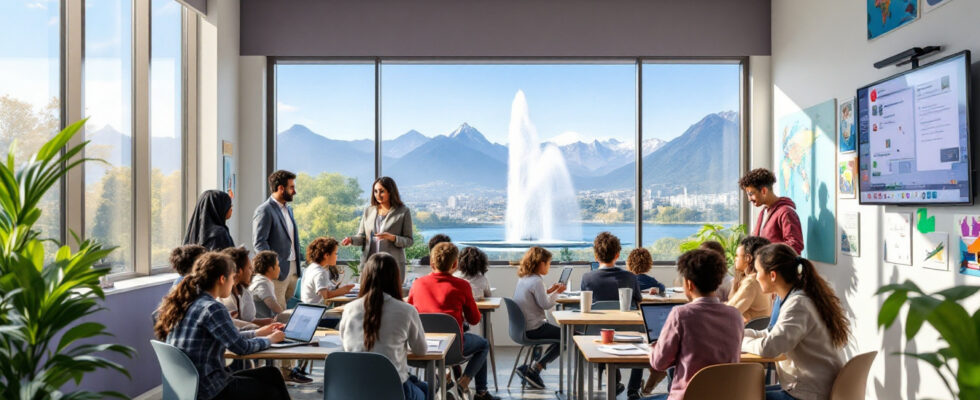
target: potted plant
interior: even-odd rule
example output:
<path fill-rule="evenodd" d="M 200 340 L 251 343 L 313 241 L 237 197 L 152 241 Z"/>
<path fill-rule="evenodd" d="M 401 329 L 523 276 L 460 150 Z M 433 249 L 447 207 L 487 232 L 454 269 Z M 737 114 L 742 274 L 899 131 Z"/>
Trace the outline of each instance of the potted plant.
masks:
<path fill-rule="evenodd" d="M 359 260 L 353 260 L 347 262 L 347 266 L 351 273 L 352 281 L 356 283 L 359 281 L 360 273 L 360 264 Z"/>
<path fill-rule="evenodd" d="M 714 240 L 719 242 L 725 250 L 726 262 L 729 266 L 734 265 L 735 253 L 740 241 L 746 236 L 747 230 L 746 226 L 742 224 L 733 225 L 727 228 L 720 224 L 704 224 L 698 232 L 692 235 L 691 239 L 680 244 L 679 248 L 682 253 L 698 248 L 704 241 Z"/>
<path fill-rule="evenodd" d="M 909 304 L 906 314 L 905 334 L 908 340 L 912 340 L 926 321 L 940 334 L 940 348 L 933 352 L 922 353 L 894 352 L 893 355 L 904 355 L 916 358 L 932 366 L 942 379 L 953 398 L 970 399 L 980 399 L 980 309 L 974 311 L 971 316 L 960 304 L 961 300 L 971 296 L 980 290 L 980 286 L 956 286 L 931 294 L 927 294 L 911 281 L 907 280 L 900 284 L 890 284 L 879 289 L 875 295 L 890 293 L 880 308 L 878 319 L 878 327 L 891 327 L 904 305 Z"/>
<path fill-rule="evenodd" d="M 85 123 L 84 119 L 71 125 L 42 146 L 31 158 L 18 165 L 14 159 L 15 144 L 11 145 L 5 162 L 0 165 L 0 399 L 91 399 L 105 397 L 127 397 L 117 392 L 86 392 L 61 393 L 61 387 L 70 380 L 80 383 L 86 372 L 107 368 L 129 375 L 121 365 L 100 357 L 98 353 L 111 352 L 131 357 L 135 352 L 132 348 L 116 344 L 76 344 L 80 340 L 110 335 L 102 324 L 94 322 L 76 323 L 80 319 L 103 309 L 104 292 L 100 286 L 100 278 L 108 274 L 110 269 L 95 266 L 99 261 L 109 255 L 114 249 L 89 240 L 82 241 L 72 232 L 78 248 L 75 252 L 63 244 L 53 257 L 46 256 L 43 243 L 55 241 L 41 237 L 42 233 L 34 227 L 43 211 L 38 205 L 45 193 L 62 179 L 68 171 L 90 160 L 81 156 L 87 142 L 70 148 L 64 148 Z"/>

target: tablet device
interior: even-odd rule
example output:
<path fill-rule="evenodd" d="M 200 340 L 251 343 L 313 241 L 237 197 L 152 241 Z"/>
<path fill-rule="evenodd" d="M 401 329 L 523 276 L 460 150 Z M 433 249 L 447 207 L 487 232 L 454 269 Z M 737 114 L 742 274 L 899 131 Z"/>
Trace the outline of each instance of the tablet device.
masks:
<path fill-rule="evenodd" d="M 561 273 L 560 277 L 559 282 L 567 287 L 573 268 L 571 267 L 564 267 Z"/>

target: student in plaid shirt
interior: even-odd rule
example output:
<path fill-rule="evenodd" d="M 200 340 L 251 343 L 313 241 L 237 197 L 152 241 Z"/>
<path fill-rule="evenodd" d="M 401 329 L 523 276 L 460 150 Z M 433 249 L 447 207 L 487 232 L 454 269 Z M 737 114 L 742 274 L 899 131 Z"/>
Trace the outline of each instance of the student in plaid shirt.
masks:
<path fill-rule="evenodd" d="M 193 272 L 165 297 L 159 309 L 159 316 L 154 327 L 156 337 L 182 350 L 193 362 L 200 378 L 198 385 L 198 399 L 290 399 L 284 381 L 278 369 L 270 366 L 242 371 L 232 374 L 225 366 L 223 355 L 227 348 L 238 354 L 249 354 L 263 350 L 284 339 L 283 324 L 270 324 L 253 331 L 240 332 L 235 326 L 226 308 L 215 298 L 228 297 L 236 280 L 236 266 L 229 256 L 216 252 L 211 252 L 203 255 L 195 262 Z"/>

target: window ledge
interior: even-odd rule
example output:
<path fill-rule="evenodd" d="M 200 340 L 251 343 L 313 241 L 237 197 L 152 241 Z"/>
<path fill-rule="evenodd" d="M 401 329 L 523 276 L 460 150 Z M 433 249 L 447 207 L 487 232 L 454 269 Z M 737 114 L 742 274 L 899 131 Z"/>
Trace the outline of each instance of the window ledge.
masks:
<path fill-rule="evenodd" d="M 103 290 L 107 296 L 128 292 L 149 287 L 156 286 L 163 284 L 171 284 L 179 275 L 175 273 L 166 273 L 147 276 L 142 276 L 118 281 L 114 282 L 114 287 Z"/>

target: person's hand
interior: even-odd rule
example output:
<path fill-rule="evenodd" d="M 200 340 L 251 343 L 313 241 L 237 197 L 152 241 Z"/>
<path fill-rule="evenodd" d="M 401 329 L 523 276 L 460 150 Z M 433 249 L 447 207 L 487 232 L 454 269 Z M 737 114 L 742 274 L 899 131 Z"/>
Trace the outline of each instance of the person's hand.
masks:
<path fill-rule="evenodd" d="M 346 246 L 352 245 L 351 244 L 352 242 L 350 237 L 346 237 L 341 241 L 341 245 Z"/>
<path fill-rule="evenodd" d="M 273 318 L 262 318 L 258 319 L 255 319 L 251 322 L 259 326 L 265 326 L 270 324 L 274 322 Z"/>
<path fill-rule="evenodd" d="M 283 341 L 285 337 L 284 335 L 285 335 L 283 331 L 278 330 L 266 336 L 265 337 L 272 343 L 279 343 Z"/>
<path fill-rule="evenodd" d="M 259 328 L 255 330 L 256 336 L 268 336 L 277 331 L 275 324 L 269 324 Z"/>
<path fill-rule="evenodd" d="M 342 292 L 341 294 L 346 294 L 350 292 L 353 289 L 354 285 L 355 284 L 349 284 L 345 285 L 340 287 L 340 288 Z"/>
<path fill-rule="evenodd" d="M 567 286 L 565 284 L 559 283 L 556 285 L 558 286 L 556 289 L 557 293 L 561 294 L 562 293 L 567 289 Z"/>
<path fill-rule="evenodd" d="M 375 238 L 376 237 L 383 240 L 387 240 L 393 242 L 396 240 L 396 236 L 390 233 L 379 233 L 375 234 Z"/>
<path fill-rule="evenodd" d="M 654 287 L 649 290 L 649 294 L 654 295 L 660 294 L 659 293 L 659 288 L 655 287 Z"/>
<path fill-rule="evenodd" d="M 545 291 L 549 294 L 553 293 L 557 289 L 560 284 L 561 283 L 556 283 L 552 285 Z"/>

